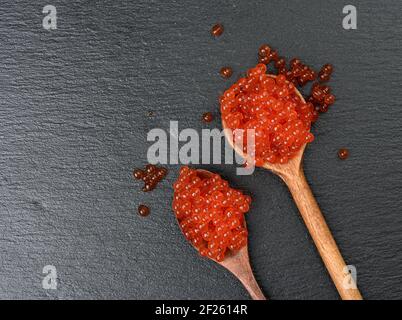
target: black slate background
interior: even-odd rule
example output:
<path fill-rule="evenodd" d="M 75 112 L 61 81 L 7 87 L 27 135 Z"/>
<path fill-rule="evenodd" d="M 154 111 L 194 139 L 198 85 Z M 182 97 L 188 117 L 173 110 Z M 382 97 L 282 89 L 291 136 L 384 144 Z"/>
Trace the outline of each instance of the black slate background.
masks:
<path fill-rule="evenodd" d="M 338 100 L 329 113 L 321 117 L 314 129 L 316 140 L 306 151 L 305 168 L 308 179 L 347 262 L 357 267 L 359 288 L 366 299 L 399 299 L 402 295 L 402 200 L 401 71 L 402 44 L 401 1 L 351 1 L 358 8 L 358 30 L 345 31 L 342 27 L 342 1 L 58 1 L 0 1 L 0 10 L 0 298 L 115 299 L 248 299 L 248 295 L 234 277 L 213 263 L 200 258 L 181 235 L 170 208 L 172 193 L 171 185 L 177 176 L 178 166 L 172 165 L 167 180 L 153 193 L 143 194 L 138 183 L 131 178 L 131 169 L 146 164 L 146 133 L 153 127 L 169 128 L 169 120 L 178 120 L 180 128 L 220 127 L 218 120 L 206 126 L 199 119 L 204 111 L 213 111 L 218 116 L 217 96 L 232 83 L 220 78 L 218 71 L 222 65 L 233 65 L 235 78 L 256 62 L 256 51 L 266 41 L 288 58 L 298 56 L 316 68 L 327 62 L 334 63 L 336 70 L 331 83 Z M 235 186 L 248 191 L 254 199 L 248 222 L 250 233 L 250 253 L 255 274 L 265 293 L 274 299 L 337 299 L 338 295 L 310 239 L 286 188 L 280 180 L 268 172 L 258 169 L 253 176 L 237 177 L 234 166 L 206 166 L 224 175 Z M 42 290 L 42 267 L 48 264 L 56 265 L 60 284 L 57 290 Z M 55 5 L 58 12 L 58 30 L 47 31 L 42 28 L 42 7 L 47 4 Z M 215 22 L 223 22 L 226 31 L 220 39 L 213 39 L 208 31 Z M 145 219 L 136 215 L 137 204 L 148 203 L 153 213 Z M 337 149 L 344 146 L 350 148 L 351 158 L 342 162 L 336 156 Z"/>

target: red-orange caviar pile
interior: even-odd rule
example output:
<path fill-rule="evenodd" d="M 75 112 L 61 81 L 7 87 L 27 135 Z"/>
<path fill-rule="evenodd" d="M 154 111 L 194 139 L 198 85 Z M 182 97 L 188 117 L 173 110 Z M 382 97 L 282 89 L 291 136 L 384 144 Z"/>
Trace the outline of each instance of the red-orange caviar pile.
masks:
<path fill-rule="evenodd" d="M 236 251 L 246 245 L 248 232 L 244 222 L 244 214 L 249 211 L 249 207 L 251 203 L 251 197 L 243 194 L 241 191 L 229 187 L 228 182 L 220 177 L 218 174 L 206 175 L 184 165 L 180 170 L 178 180 L 173 184 L 174 192 L 173 208 L 185 237 L 195 246 L 201 255 L 220 261 L 224 259 L 228 250 Z"/>
<path fill-rule="evenodd" d="M 275 77 L 266 74 L 266 65 L 261 63 L 248 71 L 246 77 L 241 78 L 226 91 L 220 99 L 222 118 L 230 129 L 255 129 L 255 164 L 260 167 L 264 162 L 275 163 L 287 163 L 301 148 L 305 144 L 313 141 L 314 137 L 310 130 L 311 125 L 317 118 L 317 113 L 313 104 L 304 102 L 296 92 L 294 84 L 288 81 L 285 75 L 280 74 Z M 247 142 L 245 138 L 243 151 L 247 153 Z"/>

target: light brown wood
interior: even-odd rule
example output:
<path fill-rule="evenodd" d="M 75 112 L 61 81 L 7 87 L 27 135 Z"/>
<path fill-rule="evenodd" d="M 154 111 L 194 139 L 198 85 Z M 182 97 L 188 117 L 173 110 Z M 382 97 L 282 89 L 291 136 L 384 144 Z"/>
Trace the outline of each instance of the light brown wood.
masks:
<path fill-rule="evenodd" d="M 251 268 L 249 260 L 248 247 L 247 245 L 234 254 L 227 255 L 225 259 L 221 262 L 217 262 L 228 270 L 236 276 L 240 281 L 249 293 L 253 300 L 266 300 L 266 298 L 258 285 Z"/>
<path fill-rule="evenodd" d="M 250 295 L 253 300 L 266 300 L 266 298 L 259 287 L 252 271 L 249 259 L 248 248 L 248 244 L 233 254 L 232 251 L 226 255 L 225 259 L 221 262 L 211 259 L 225 268 L 238 278 Z M 198 169 L 197 172 L 201 175 L 207 177 L 212 175 L 212 173 L 206 170 Z"/>
<path fill-rule="evenodd" d="M 285 165 L 274 166 L 270 166 L 272 170 L 281 177 L 288 187 L 298 208 L 306 226 L 328 271 L 342 299 L 347 300 L 361 300 L 362 297 L 354 282 L 346 271 L 346 265 L 328 226 L 324 218 L 309 186 L 305 178 L 302 166 L 302 161 L 303 150 L 301 150 L 298 155 Z"/>
<path fill-rule="evenodd" d="M 281 177 L 288 187 L 297 206 L 308 230 L 327 269 L 342 299 L 347 300 L 361 300 L 362 297 L 356 285 L 346 272 L 347 268 L 339 250 L 326 222 L 315 199 L 311 190 L 305 178 L 302 166 L 302 159 L 306 144 L 300 149 L 299 153 L 286 164 L 276 164 L 266 163 L 262 166 Z M 227 140 L 238 154 L 247 160 L 247 157 L 240 148 L 233 144 L 233 138 L 230 136 L 226 136 Z M 227 129 L 226 123 L 222 120 L 223 129 Z M 296 90 L 300 98 L 304 101 L 303 96 Z M 225 135 L 231 131 L 225 130 Z M 251 164 L 252 159 L 248 159 Z"/>

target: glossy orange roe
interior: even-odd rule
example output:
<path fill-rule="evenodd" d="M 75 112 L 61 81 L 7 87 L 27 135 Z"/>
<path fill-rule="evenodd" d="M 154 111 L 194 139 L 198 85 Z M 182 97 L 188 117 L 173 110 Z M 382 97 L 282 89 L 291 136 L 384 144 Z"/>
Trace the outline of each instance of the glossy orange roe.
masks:
<path fill-rule="evenodd" d="M 312 103 L 305 103 L 296 93 L 294 84 L 287 82 L 285 75 L 279 74 L 274 78 L 266 74 L 266 64 L 258 64 L 255 68 L 249 69 L 246 77 L 240 79 L 227 90 L 223 94 L 220 100 L 222 118 L 230 129 L 255 129 L 255 164 L 260 167 L 264 162 L 275 163 L 287 163 L 300 149 L 303 145 L 314 140 L 314 136 L 310 131 L 311 123 L 317 119 L 317 114 Z M 243 152 L 247 152 L 247 143 L 245 135 Z"/>
<path fill-rule="evenodd" d="M 248 232 L 244 224 L 244 214 L 249 211 L 249 207 L 251 203 L 251 197 L 243 194 L 242 192 L 229 187 L 228 182 L 220 177 L 217 173 L 207 178 L 191 168 L 185 166 L 180 169 L 180 174 L 177 181 L 173 184 L 174 192 L 173 208 L 185 237 L 195 246 L 201 255 L 220 261 L 224 259 L 228 250 L 236 251 L 246 245 Z"/>

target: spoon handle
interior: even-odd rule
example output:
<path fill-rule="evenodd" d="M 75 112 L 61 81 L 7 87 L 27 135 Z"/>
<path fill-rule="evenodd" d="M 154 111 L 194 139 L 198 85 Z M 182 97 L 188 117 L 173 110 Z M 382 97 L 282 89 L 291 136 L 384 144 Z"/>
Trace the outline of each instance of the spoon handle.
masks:
<path fill-rule="evenodd" d="M 227 259 L 220 263 L 222 265 L 236 276 L 243 285 L 250 295 L 253 300 L 267 300 L 260 288 L 255 278 L 250 264 L 248 252 L 248 246 L 244 246 L 229 259 Z"/>
<path fill-rule="evenodd" d="M 309 186 L 307 182 L 302 168 L 298 168 L 289 175 L 282 176 L 290 191 L 312 238 L 325 265 L 340 295 L 343 300 L 362 300 L 362 297 L 354 281 L 347 271 L 346 265 L 328 226 L 324 218 Z"/>
<path fill-rule="evenodd" d="M 244 279 L 244 282 L 240 277 L 239 279 L 250 295 L 253 300 L 267 300 L 257 283 L 255 278 L 252 272 Z"/>

